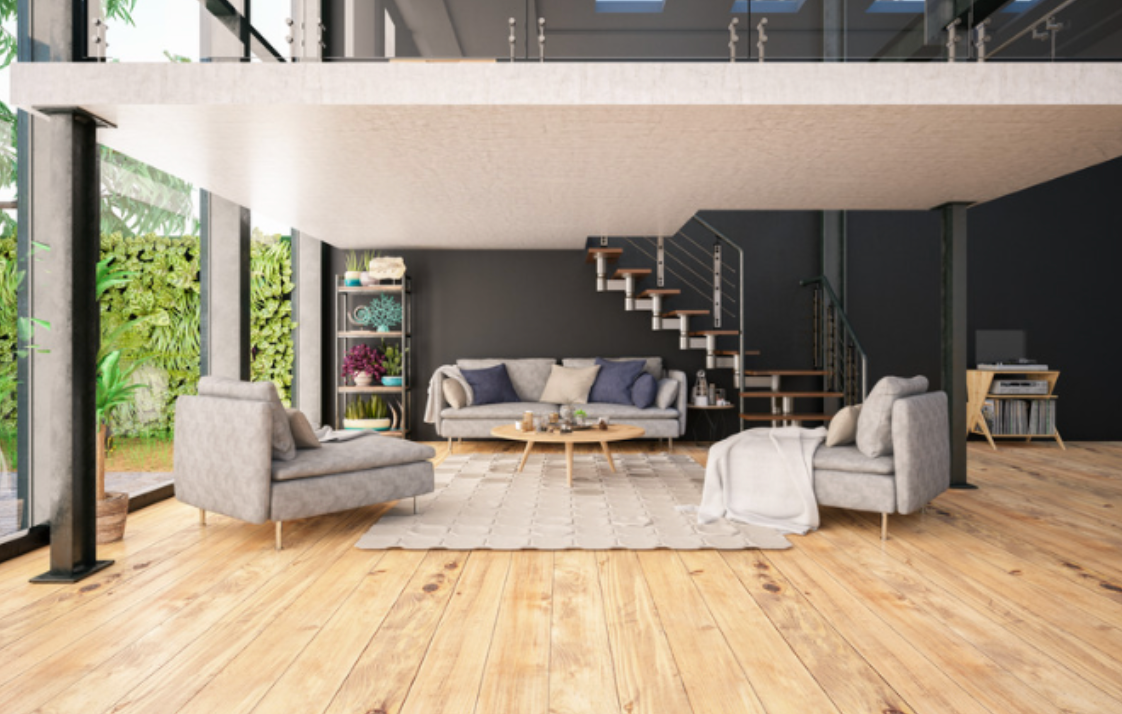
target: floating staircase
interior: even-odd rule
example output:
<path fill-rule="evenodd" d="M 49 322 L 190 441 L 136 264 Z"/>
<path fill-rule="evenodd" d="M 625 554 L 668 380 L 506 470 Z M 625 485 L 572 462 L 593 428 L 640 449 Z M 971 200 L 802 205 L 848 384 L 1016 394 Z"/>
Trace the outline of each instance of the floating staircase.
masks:
<path fill-rule="evenodd" d="M 728 295 L 728 265 L 721 253 L 730 247 L 739 252 L 740 248 L 699 217 L 693 218 L 716 239 L 711 250 L 681 232 L 672 239 L 612 238 L 630 245 L 623 247 L 608 245 L 608 238 L 590 239 L 585 262 L 595 265 L 597 292 L 623 292 L 625 312 L 650 312 L 652 331 L 677 331 L 680 350 L 704 350 L 706 370 L 731 370 L 734 388 L 738 397 L 741 428 L 750 423 L 769 422 L 774 426 L 830 421 L 838 405 L 857 403 L 865 394 L 866 357 L 826 277 L 803 281 L 803 286 L 814 286 L 814 356 L 812 369 L 746 370 L 745 358 L 760 356 L 760 351 L 745 349 L 743 327 L 742 253 L 740 270 L 735 272 L 735 284 L 741 288 L 739 300 Z M 712 309 L 666 309 L 668 304 L 684 297 L 684 291 L 712 302 Z M 786 379 L 801 379 L 814 378 L 822 384 L 821 389 L 787 389 Z M 641 262 L 653 260 L 657 268 L 617 267 L 609 274 L 609 265 L 627 259 Z M 821 409 L 802 411 L 796 408 L 796 401 L 813 400 Z M 757 400 L 768 400 L 769 410 L 756 412 L 745 407 Z M 736 317 L 739 329 L 729 329 L 726 317 Z M 721 343 L 736 340 L 738 349 L 722 348 Z"/>

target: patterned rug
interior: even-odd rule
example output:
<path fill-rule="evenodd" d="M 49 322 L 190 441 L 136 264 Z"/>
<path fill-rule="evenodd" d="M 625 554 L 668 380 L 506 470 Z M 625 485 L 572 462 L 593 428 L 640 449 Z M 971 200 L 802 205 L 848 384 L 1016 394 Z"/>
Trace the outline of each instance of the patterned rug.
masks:
<path fill-rule="evenodd" d="M 359 540 L 357 548 L 540 550 L 669 549 L 789 549 L 788 539 L 771 529 L 723 521 L 698 526 L 695 513 L 679 508 L 699 505 L 705 470 L 689 456 L 670 454 L 615 454 L 618 473 L 612 473 L 603 455 L 575 455 L 573 488 L 567 486 L 564 454 L 532 454 L 522 474 L 515 471 L 521 456 L 513 454 L 450 455 L 436 469 L 436 492 L 417 498 L 417 515 L 412 514 L 412 499 L 404 500 L 379 520 Z"/>

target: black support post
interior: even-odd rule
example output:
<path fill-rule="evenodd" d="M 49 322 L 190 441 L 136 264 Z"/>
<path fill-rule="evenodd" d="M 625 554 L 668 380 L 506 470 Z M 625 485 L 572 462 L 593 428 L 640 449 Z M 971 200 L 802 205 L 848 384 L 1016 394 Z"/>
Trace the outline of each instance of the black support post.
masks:
<path fill-rule="evenodd" d="M 52 331 L 61 329 L 63 334 L 52 335 L 53 340 L 63 345 L 62 363 L 69 362 L 70 413 L 68 418 L 71 443 L 69 473 L 56 475 L 58 483 L 50 514 L 51 532 L 50 571 L 34 578 L 32 582 L 76 582 L 112 564 L 96 558 L 96 362 L 100 341 L 100 324 L 96 290 L 96 265 L 100 257 L 100 178 L 96 120 L 80 110 L 74 109 L 56 114 L 51 122 L 70 122 L 70 184 L 71 236 L 60 240 L 70 293 L 67 318 L 62 325 L 52 325 Z"/>
<path fill-rule="evenodd" d="M 940 207 L 942 218 L 942 308 L 941 317 L 942 385 L 948 399 L 951 458 L 951 488 L 976 488 L 967 481 L 966 427 L 967 317 L 967 203 L 951 203 Z"/>
<path fill-rule="evenodd" d="M 203 189 L 200 193 L 200 328 L 200 374 L 244 380 L 250 380 L 251 353 L 250 324 L 251 303 L 250 286 L 251 218 L 250 211 Z"/>

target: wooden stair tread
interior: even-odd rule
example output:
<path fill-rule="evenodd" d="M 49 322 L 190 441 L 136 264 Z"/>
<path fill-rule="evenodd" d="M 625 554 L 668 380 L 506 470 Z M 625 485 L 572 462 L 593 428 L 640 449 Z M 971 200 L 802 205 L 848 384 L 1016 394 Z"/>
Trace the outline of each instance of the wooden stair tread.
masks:
<path fill-rule="evenodd" d="M 651 269 L 636 268 L 618 268 L 613 276 L 613 279 L 624 279 L 626 275 L 641 276 L 645 276 L 650 275 L 652 271 Z"/>
<path fill-rule="evenodd" d="M 689 332 L 689 336 L 694 337 L 702 337 L 711 335 L 716 336 L 734 336 L 739 334 L 739 332 L 735 330 L 704 330 L 698 331 Z"/>
<path fill-rule="evenodd" d="M 834 415 L 830 414 L 801 414 L 797 413 L 789 414 L 775 414 L 755 413 L 749 414 L 741 413 L 740 418 L 746 421 L 828 421 L 832 419 Z"/>
<path fill-rule="evenodd" d="M 693 316 L 705 316 L 710 314 L 710 310 L 676 310 L 664 313 L 664 317 Z"/>
<path fill-rule="evenodd" d="M 681 289 L 648 289 L 640 293 L 638 297 L 643 298 L 650 297 L 656 295 L 665 296 L 674 295 L 678 295 L 681 293 Z"/>
<path fill-rule="evenodd" d="M 595 263 L 598 254 L 603 254 L 608 262 L 613 262 L 619 258 L 623 252 L 623 248 L 591 248 L 587 250 L 586 263 Z"/>
<path fill-rule="evenodd" d="M 826 376 L 828 373 L 824 370 L 748 370 L 744 372 L 746 376 Z"/>
<path fill-rule="evenodd" d="M 746 391 L 741 393 L 741 396 L 747 398 L 843 398 L 844 394 L 840 392 L 812 391 L 782 391 L 776 392 L 754 391 Z"/>
<path fill-rule="evenodd" d="M 718 356 L 737 356 L 737 351 L 733 350 L 715 350 L 714 354 Z M 745 350 L 744 355 L 749 356 L 759 356 L 762 352 L 759 350 Z"/>

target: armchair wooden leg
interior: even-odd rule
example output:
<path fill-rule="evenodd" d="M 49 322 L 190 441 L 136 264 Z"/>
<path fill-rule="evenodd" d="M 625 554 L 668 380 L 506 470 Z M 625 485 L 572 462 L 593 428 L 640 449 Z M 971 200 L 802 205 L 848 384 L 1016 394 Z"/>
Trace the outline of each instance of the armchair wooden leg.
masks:
<path fill-rule="evenodd" d="M 278 520 L 275 524 L 275 548 L 278 552 L 283 549 L 283 545 L 282 522 Z"/>
<path fill-rule="evenodd" d="M 888 513 L 882 513 L 881 526 L 881 540 L 886 542 L 888 535 Z"/>
<path fill-rule="evenodd" d="M 674 445 L 674 441 L 672 437 L 668 438 L 668 451 L 669 453 L 673 453 Z"/>
<path fill-rule="evenodd" d="M 198 511 L 199 521 L 199 525 L 204 526 L 207 524 L 206 517 L 207 513 L 205 509 L 200 508 Z"/>
<path fill-rule="evenodd" d="M 448 441 L 448 455 L 452 455 L 453 451 L 453 438 L 449 436 Z"/>

